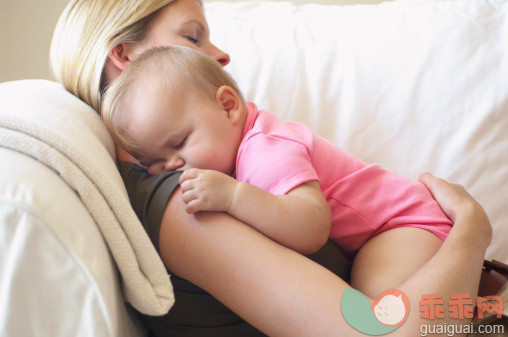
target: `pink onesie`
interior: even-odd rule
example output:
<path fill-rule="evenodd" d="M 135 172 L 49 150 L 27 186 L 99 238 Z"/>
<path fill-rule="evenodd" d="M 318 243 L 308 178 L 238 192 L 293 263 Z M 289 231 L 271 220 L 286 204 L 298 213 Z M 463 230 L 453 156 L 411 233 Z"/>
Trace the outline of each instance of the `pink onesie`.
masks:
<path fill-rule="evenodd" d="M 276 115 L 264 110 L 260 110 L 252 103 L 247 103 L 247 117 L 236 161 L 236 180 L 250 183 L 276 195 L 286 194 L 294 188 L 308 181 L 317 181 L 331 209 L 332 219 L 330 239 L 340 246 L 348 257 L 354 256 L 361 246 L 372 237 L 389 229 L 400 227 L 418 227 L 433 233 L 444 241 L 453 224 L 445 215 L 424 185 L 382 169 L 379 165 L 368 165 L 341 148 L 314 134 L 308 127 L 296 122 L 281 123 Z"/>

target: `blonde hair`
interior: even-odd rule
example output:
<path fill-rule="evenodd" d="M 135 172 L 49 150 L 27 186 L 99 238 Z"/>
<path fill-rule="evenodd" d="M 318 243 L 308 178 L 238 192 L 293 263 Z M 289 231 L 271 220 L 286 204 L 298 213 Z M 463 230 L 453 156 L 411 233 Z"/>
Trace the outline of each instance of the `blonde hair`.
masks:
<path fill-rule="evenodd" d="M 216 60 L 205 54 L 186 47 L 171 46 L 167 47 L 158 47 L 147 50 L 130 63 L 124 70 L 111 84 L 104 93 L 100 110 L 103 121 L 117 143 L 136 157 L 138 148 L 129 138 L 126 131 L 126 122 L 128 115 L 133 110 L 128 107 L 129 99 L 133 94 L 133 90 L 140 88 L 149 99 L 160 99 L 170 90 L 178 93 L 195 89 L 195 93 L 202 95 L 206 99 L 214 100 L 218 89 L 223 86 L 229 86 L 236 92 L 244 108 L 245 102 L 236 82 L 222 67 Z"/>
<path fill-rule="evenodd" d="M 140 41 L 144 38 L 147 26 L 153 14 L 174 0 L 71 0 L 60 17 L 55 29 L 50 52 L 51 68 L 56 79 L 63 84 L 66 89 L 97 110 L 100 104 L 100 97 L 104 85 L 102 77 L 105 64 L 109 53 L 115 46 L 125 42 L 135 42 Z"/>

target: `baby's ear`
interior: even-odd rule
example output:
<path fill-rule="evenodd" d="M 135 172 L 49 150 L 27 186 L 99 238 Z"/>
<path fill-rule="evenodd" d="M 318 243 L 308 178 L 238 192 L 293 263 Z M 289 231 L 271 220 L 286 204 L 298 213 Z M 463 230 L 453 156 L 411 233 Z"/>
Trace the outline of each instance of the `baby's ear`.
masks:
<path fill-rule="evenodd" d="M 216 100 L 220 107 L 226 112 L 228 117 L 235 126 L 241 119 L 243 111 L 243 106 L 242 102 L 240 98 L 234 89 L 228 86 L 221 86 L 217 91 Z"/>

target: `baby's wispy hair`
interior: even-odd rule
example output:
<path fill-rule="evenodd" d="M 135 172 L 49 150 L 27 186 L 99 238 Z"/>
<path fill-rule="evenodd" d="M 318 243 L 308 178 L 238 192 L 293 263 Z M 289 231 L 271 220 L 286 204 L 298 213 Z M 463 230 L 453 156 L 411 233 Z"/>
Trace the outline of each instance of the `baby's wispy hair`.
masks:
<path fill-rule="evenodd" d="M 205 54 L 187 47 L 173 46 L 158 47 L 147 50 L 130 63 L 123 71 L 106 89 L 102 96 L 100 113 L 106 126 L 116 142 L 128 152 L 136 157 L 138 150 L 137 144 L 130 140 L 126 127 L 129 114 L 133 112 L 130 106 L 130 99 L 135 94 L 135 90 L 142 90 L 147 99 L 159 99 L 170 90 L 174 92 L 185 93 L 185 90 L 198 89 L 194 91 L 202 95 L 206 99 L 214 99 L 218 89 L 222 86 L 228 86 L 235 90 L 244 105 L 244 99 L 234 79 L 222 67 L 216 60 Z"/>

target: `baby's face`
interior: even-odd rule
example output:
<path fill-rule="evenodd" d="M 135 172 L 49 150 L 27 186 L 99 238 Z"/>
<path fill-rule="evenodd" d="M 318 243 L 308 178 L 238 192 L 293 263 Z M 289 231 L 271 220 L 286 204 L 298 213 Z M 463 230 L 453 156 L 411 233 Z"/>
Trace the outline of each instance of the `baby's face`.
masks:
<path fill-rule="evenodd" d="M 126 124 L 127 133 L 131 140 L 140 146 L 140 153 L 137 157 L 141 165 L 146 167 L 151 175 L 159 174 L 165 171 L 184 170 L 189 168 L 212 169 L 230 175 L 234 172 L 237 151 L 241 140 L 242 132 L 242 127 L 232 122 L 225 110 L 211 98 L 206 98 L 191 91 L 178 93 L 165 90 L 165 94 L 148 97 L 143 90 L 137 90 L 130 101 L 129 111 L 131 112 Z"/>

